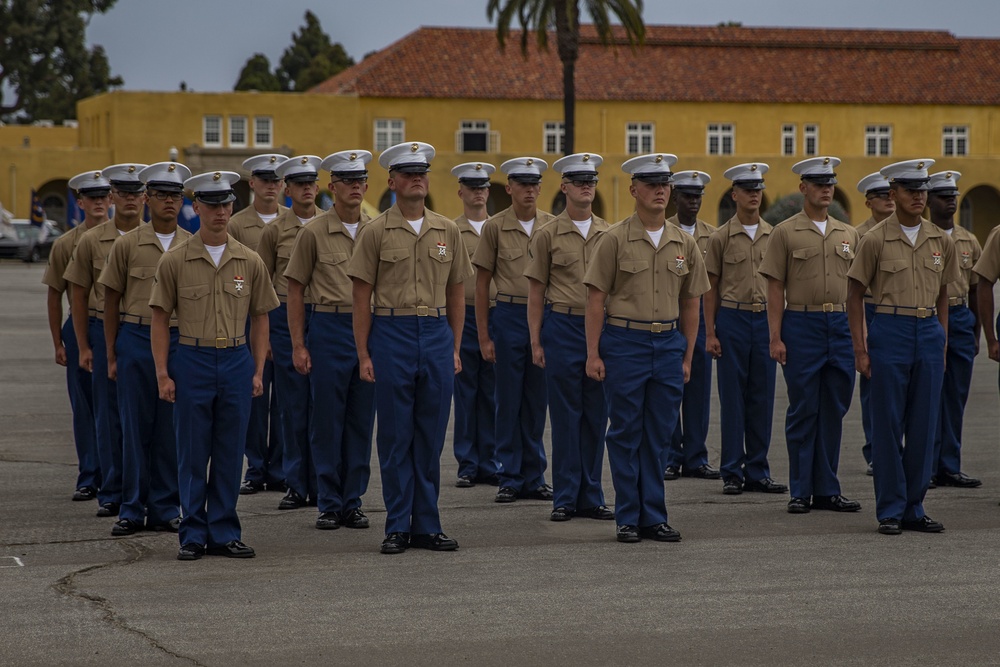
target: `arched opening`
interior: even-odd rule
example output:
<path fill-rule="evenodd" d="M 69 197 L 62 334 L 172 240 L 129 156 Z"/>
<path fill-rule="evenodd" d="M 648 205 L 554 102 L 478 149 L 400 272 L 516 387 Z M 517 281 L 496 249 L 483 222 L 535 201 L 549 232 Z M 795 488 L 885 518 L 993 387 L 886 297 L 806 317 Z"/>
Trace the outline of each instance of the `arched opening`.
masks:
<path fill-rule="evenodd" d="M 834 190 L 833 197 L 835 202 L 839 203 L 843 210 L 847 215 L 847 219 L 841 220 L 844 222 L 851 223 L 851 211 L 849 198 L 847 196 L 839 187 L 835 187 Z"/>
<path fill-rule="evenodd" d="M 510 207 L 512 201 L 510 196 L 506 191 L 505 185 L 496 183 L 491 183 L 489 187 L 489 194 L 487 200 L 487 213 L 491 216 Z"/>
<path fill-rule="evenodd" d="M 233 204 L 233 213 L 235 213 L 250 205 L 252 201 L 252 193 L 249 184 L 246 180 L 241 179 L 238 183 L 234 184 L 233 188 L 235 192 L 236 198 Z"/>
<path fill-rule="evenodd" d="M 990 232 L 1000 219 L 1000 192 L 995 187 L 988 185 L 979 185 L 969 190 L 961 200 L 959 210 L 959 223 L 964 227 L 971 230 L 983 245 L 986 239 Z"/>
<path fill-rule="evenodd" d="M 67 203 L 68 179 L 54 179 L 41 186 L 37 191 L 37 195 L 45 212 L 46 218 L 56 222 L 58 226 L 64 229 L 68 226 L 68 217 Z"/>
<path fill-rule="evenodd" d="M 725 192 L 720 199 L 718 207 L 718 215 L 717 226 L 721 226 L 730 220 L 736 214 L 736 204 L 732 197 L 732 188 L 730 187 Z"/>

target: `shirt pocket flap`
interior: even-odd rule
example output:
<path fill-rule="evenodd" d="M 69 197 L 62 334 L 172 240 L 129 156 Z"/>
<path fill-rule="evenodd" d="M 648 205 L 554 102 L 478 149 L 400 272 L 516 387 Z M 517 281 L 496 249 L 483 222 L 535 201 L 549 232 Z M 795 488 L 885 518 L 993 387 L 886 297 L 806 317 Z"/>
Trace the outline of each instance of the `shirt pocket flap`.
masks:
<path fill-rule="evenodd" d="M 723 259 L 725 263 L 730 264 L 742 263 L 746 258 L 748 254 L 744 251 L 737 251 L 726 254 Z"/>
<path fill-rule="evenodd" d="M 334 265 L 342 263 L 348 260 L 350 256 L 348 253 L 336 252 L 338 253 L 321 253 L 317 256 L 320 263 Z"/>
<path fill-rule="evenodd" d="M 552 255 L 552 264 L 560 266 L 568 266 L 573 264 L 580 259 L 580 255 L 576 253 L 560 253 Z"/>
<path fill-rule="evenodd" d="M 240 284 L 239 289 L 235 283 L 227 283 L 223 285 L 223 290 L 230 295 L 239 298 L 245 297 L 249 295 L 249 290 L 247 284 Z"/>
<path fill-rule="evenodd" d="M 943 272 L 943 261 L 942 256 L 927 258 L 924 261 L 924 266 L 928 269 L 934 272 Z"/>
<path fill-rule="evenodd" d="M 524 254 L 524 249 L 517 247 L 510 247 L 508 248 L 500 248 L 498 251 L 499 258 L 510 261 L 510 260 L 514 260 L 520 257 Z"/>
<path fill-rule="evenodd" d="M 278 247 L 276 250 L 276 256 L 287 260 L 291 257 L 292 249 L 292 245 L 286 245 Z"/>
<path fill-rule="evenodd" d="M 805 260 L 809 259 L 820 253 L 820 249 L 816 247 L 799 248 L 792 251 L 792 256 L 794 259 Z"/>
<path fill-rule="evenodd" d="M 129 270 L 129 275 L 130 277 L 142 280 L 150 279 L 155 275 L 156 267 L 134 267 Z"/>
<path fill-rule="evenodd" d="M 893 274 L 908 268 L 909 262 L 904 259 L 894 259 L 892 260 L 884 260 L 879 263 L 879 269 L 881 272 Z"/>
<path fill-rule="evenodd" d="M 649 262 L 646 260 L 637 260 L 631 259 L 629 260 L 623 260 L 619 263 L 619 267 L 622 272 L 633 274 L 636 274 L 649 269 Z"/>
<path fill-rule="evenodd" d="M 209 294 L 210 289 L 209 285 L 204 285 L 183 286 L 178 288 L 178 297 L 186 299 L 197 300 L 202 298 Z"/>
<path fill-rule="evenodd" d="M 410 248 L 393 248 L 391 249 L 382 250 L 380 254 L 380 260 L 384 262 L 394 263 L 409 258 L 410 254 Z"/>
<path fill-rule="evenodd" d="M 453 258 L 453 255 L 446 246 L 435 246 L 428 247 L 428 255 L 437 262 L 451 262 Z"/>

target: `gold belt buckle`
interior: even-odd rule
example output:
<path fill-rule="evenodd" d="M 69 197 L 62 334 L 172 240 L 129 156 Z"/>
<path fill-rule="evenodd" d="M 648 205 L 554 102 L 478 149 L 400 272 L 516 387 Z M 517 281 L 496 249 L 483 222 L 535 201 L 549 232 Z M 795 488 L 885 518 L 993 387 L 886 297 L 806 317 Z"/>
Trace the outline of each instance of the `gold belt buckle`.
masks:
<path fill-rule="evenodd" d="M 659 322 L 654 322 L 650 324 L 650 333 L 661 333 L 663 330 L 663 324 Z"/>
<path fill-rule="evenodd" d="M 228 338 L 215 338 L 215 349 L 224 349 L 228 347 Z"/>
<path fill-rule="evenodd" d="M 830 313 L 834 312 L 834 304 L 832 303 L 826 303 L 822 304 L 822 312 L 826 313 Z"/>
<path fill-rule="evenodd" d="M 759 313 L 765 311 L 765 305 L 760 303 L 753 303 L 752 305 L 751 312 L 755 313 Z"/>
<path fill-rule="evenodd" d="M 429 306 L 416 306 L 416 315 L 419 317 L 424 317 L 428 316 Z"/>
<path fill-rule="evenodd" d="M 920 307 L 916 309 L 916 317 L 921 319 L 929 317 L 930 315 L 927 308 Z"/>

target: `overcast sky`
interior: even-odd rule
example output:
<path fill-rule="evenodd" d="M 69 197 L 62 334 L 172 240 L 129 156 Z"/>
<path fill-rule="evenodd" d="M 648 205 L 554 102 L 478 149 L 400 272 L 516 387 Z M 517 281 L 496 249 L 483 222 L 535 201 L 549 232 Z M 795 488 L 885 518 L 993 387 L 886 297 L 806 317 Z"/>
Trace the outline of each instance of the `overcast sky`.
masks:
<path fill-rule="evenodd" d="M 100 44 L 107 50 L 113 73 L 123 76 L 127 90 L 177 90 L 182 80 L 194 91 L 231 91 L 244 62 L 256 52 L 264 53 L 274 66 L 300 26 L 307 8 L 312 10 L 334 42 L 341 42 L 355 61 L 422 26 L 488 27 L 483 0 L 282 0 L 265 2 L 257 0 L 120 0 L 107 14 L 95 16 L 86 32 L 89 44 Z M 774 26 L 921 29 L 945 30 L 964 37 L 1000 37 L 1000 2 L 993 0 L 646 0 L 644 15 L 647 24 L 710 25 L 736 20 L 748 26 Z"/>

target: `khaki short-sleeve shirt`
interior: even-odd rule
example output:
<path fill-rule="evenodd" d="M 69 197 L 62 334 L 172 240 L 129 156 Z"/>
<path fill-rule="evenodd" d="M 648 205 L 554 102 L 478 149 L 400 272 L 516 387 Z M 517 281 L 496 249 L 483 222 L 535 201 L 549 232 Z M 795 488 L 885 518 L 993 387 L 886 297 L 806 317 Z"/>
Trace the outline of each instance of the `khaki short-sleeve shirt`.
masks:
<path fill-rule="evenodd" d="M 473 264 L 493 273 L 493 280 L 498 293 L 511 296 L 527 297 L 529 289 L 528 279 L 523 275 L 528 263 L 528 246 L 531 240 L 547 222 L 553 219 L 552 215 L 540 210 L 536 211 L 535 221 L 530 237 L 525 231 L 514 212 L 513 207 L 509 207 L 489 219 L 484 226 L 480 240 L 472 260 Z"/>
<path fill-rule="evenodd" d="M 121 314 L 149 318 L 152 314 L 149 301 L 157 265 L 165 252 L 151 224 L 141 224 L 138 228 L 122 236 L 113 243 L 107 262 L 98 281 L 102 286 L 112 289 L 122 295 L 120 307 Z M 192 235 L 187 230 L 177 227 L 171 246 L 182 242 Z"/>
<path fill-rule="evenodd" d="M 976 237 L 966 229 L 959 226 L 954 226 L 951 236 L 956 252 L 956 260 L 960 273 L 960 278 L 956 281 L 949 283 L 948 288 L 948 297 L 967 297 L 970 286 L 978 284 L 978 275 L 972 271 L 982 254 L 982 248 Z"/>
<path fill-rule="evenodd" d="M 313 303 L 325 306 L 352 306 L 352 281 L 347 272 L 347 266 L 355 247 L 355 240 L 344 225 L 335 209 L 331 209 L 319 215 L 306 224 L 296 238 L 284 275 L 286 282 L 290 278 L 307 287 Z M 356 231 L 358 236 L 371 219 L 363 211 Z"/>
<path fill-rule="evenodd" d="M 529 260 L 524 273 L 526 277 L 536 280 L 546 285 L 546 300 L 551 304 L 582 309 L 586 307 L 588 291 L 583 282 L 583 277 L 592 259 L 599 237 L 609 226 L 605 220 L 594 215 L 585 239 L 567 213 L 564 211 L 550 222 L 533 234 L 528 249 Z"/>
<path fill-rule="evenodd" d="M 115 224 L 113 218 L 85 232 L 76 247 L 64 275 L 67 281 L 84 289 L 89 295 L 89 308 L 96 311 L 102 317 L 104 308 L 104 287 L 98 280 L 104 268 L 112 246 L 117 239 L 122 236 Z"/>
<path fill-rule="evenodd" d="M 709 240 L 712 235 L 716 230 L 715 227 L 698 218 L 696 221 L 693 237 L 704 256 L 707 253 Z M 674 225 L 683 230 L 677 214 L 667 219 L 667 222 Z"/>
<path fill-rule="evenodd" d="M 610 317 L 649 322 L 665 322 L 679 318 L 679 299 L 697 298 L 709 290 L 709 282 L 702 254 L 693 238 L 679 228 L 668 224 L 664 225 L 659 247 L 655 247 L 637 215 L 633 214 L 630 218 L 612 226 L 600 235 L 599 241 L 582 282 L 607 294 L 606 313 Z"/>
<path fill-rule="evenodd" d="M 975 274 L 991 284 L 996 282 L 1000 276 L 1000 225 L 992 229 L 988 236 L 980 258 L 974 265 L 973 270 Z"/>
<path fill-rule="evenodd" d="M 265 228 L 269 224 L 264 222 L 251 204 L 233 215 L 228 225 L 228 233 L 241 243 L 255 251 Z M 277 212 L 279 217 L 288 208 L 279 204 Z M 271 222 L 273 222 L 278 218 L 274 218 Z"/>
<path fill-rule="evenodd" d="M 459 228 L 463 242 L 468 252 L 469 258 L 471 262 L 480 240 L 480 235 L 468 221 L 467 217 L 463 215 L 455 219 L 455 223 Z M 476 276 L 474 272 L 471 277 L 465 280 L 465 291 L 466 305 L 473 306 L 475 298 Z M 491 279 L 490 286 L 490 299 L 494 301 L 497 291 L 495 283 Z"/>
<path fill-rule="evenodd" d="M 42 283 L 61 293 L 66 292 L 68 297 L 71 286 L 64 277 L 66 269 L 77 246 L 83 235 L 88 229 L 82 224 L 75 227 L 56 239 L 51 249 L 45 272 L 43 276 Z"/>
<path fill-rule="evenodd" d="M 256 251 L 263 261 L 269 273 L 275 290 L 281 302 L 285 301 L 287 297 L 287 280 L 284 273 L 291 255 L 293 245 L 297 237 L 305 226 L 294 213 L 291 209 L 287 209 L 265 227 L 261 235 Z M 305 297 L 305 303 L 312 303 L 310 290 L 306 290 Z"/>
<path fill-rule="evenodd" d="M 854 258 L 859 239 L 857 231 L 850 225 L 828 216 L 825 235 L 821 233 L 814 222 L 802 211 L 773 227 L 759 272 L 768 277 L 784 282 L 787 303 L 794 305 L 821 305 L 826 303 L 841 304 L 846 302 L 848 287 L 847 273 Z"/>
<path fill-rule="evenodd" d="M 864 235 L 878 224 L 873 217 L 870 217 L 855 228 L 859 236 L 859 238 L 864 236 Z"/>
<path fill-rule="evenodd" d="M 928 221 L 922 219 L 915 245 L 911 245 L 901 228 L 895 213 L 862 237 L 854 262 L 848 275 L 869 289 L 876 304 L 912 308 L 931 308 L 935 306 L 942 285 L 950 284 L 960 278 L 960 270 L 955 257 L 955 245 L 947 234 Z"/>
<path fill-rule="evenodd" d="M 767 249 L 770 236 L 772 232 L 772 226 L 763 220 L 759 219 L 757 231 L 753 239 L 746 233 L 739 219 L 735 215 L 713 234 L 709 241 L 706 257 L 706 269 L 709 274 L 718 276 L 717 287 L 720 299 L 744 303 L 766 303 L 767 295 L 767 278 L 758 272 Z"/>
<path fill-rule="evenodd" d="M 451 220 L 425 208 L 423 222 L 418 236 L 395 205 L 369 223 L 358 236 L 355 249 L 347 269 L 347 274 L 374 286 L 374 308 L 411 308 L 419 306 L 442 308 L 446 306 L 446 287 L 460 283 L 472 275 L 472 268 L 457 225 Z"/>
<path fill-rule="evenodd" d="M 176 316 L 179 334 L 188 337 L 206 339 L 243 337 L 247 330 L 247 317 L 265 314 L 277 307 L 279 303 L 264 265 L 259 256 L 230 236 L 217 268 L 199 234 L 195 234 L 163 254 L 156 271 L 149 304 Z"/>

